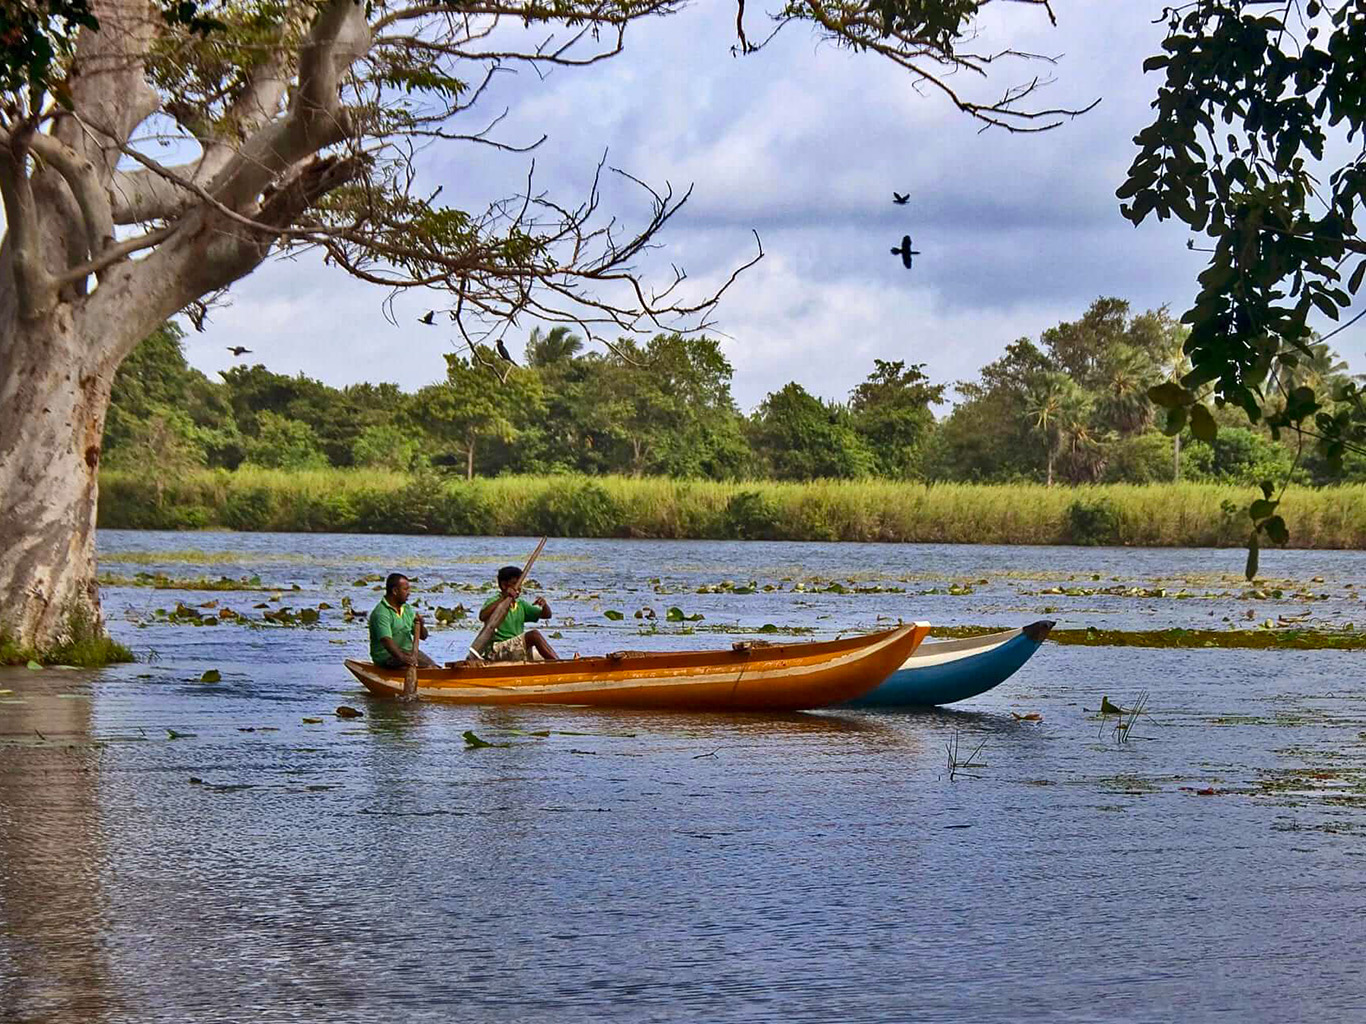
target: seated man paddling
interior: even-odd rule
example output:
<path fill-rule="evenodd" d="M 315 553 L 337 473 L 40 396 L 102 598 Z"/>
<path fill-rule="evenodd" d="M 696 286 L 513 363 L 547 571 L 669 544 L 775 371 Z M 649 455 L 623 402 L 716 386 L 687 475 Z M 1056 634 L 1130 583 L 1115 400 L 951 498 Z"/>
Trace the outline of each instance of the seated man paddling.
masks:
<path fill-rule="evenodd" d="M 426 640 L 429 635 L 421 616 L 416 615 L 414 607 L 406 603 L 410 592 L 410 580 L 399 572 L 387 576 L 385 596 L 372 611 L 368 619 L 371 661 L 378 667 L 401 668 L 415 665 L 423 668 L 437 667 L 436 662 L 420 649 L 414 656 L 413 636 L 416 629 L 421 640 Z"/>
<path fill-rule="evenodd" d="M 542 596 L 531 603 L 520 597 L 522 570 L 515 566 L 505 566 L 499 570 L 497 577 L 500 593 L 485 603 L 479 614 L 480 621 L 487 623 L 500 601 L 510 597 L 511 604 L 495 631 L 491 645 L 481 653 L 489 661 L 529 661 L 537 655 L 545 660 L 558 660 L 558 656 L 538 629 L 524 631 L 526 622 L 547 619 L 552 615 L 550 607 Z"/>

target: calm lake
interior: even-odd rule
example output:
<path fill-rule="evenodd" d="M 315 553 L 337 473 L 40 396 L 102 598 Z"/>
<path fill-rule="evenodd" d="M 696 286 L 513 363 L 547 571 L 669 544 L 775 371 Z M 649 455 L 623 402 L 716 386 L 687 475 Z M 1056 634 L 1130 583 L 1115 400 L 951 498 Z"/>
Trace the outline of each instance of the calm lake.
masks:
<path fill-rule="evenodd" d="M 369 699 L 340 664 L 367 651 L 363 616 L 379 599 L 377 575 L 405 570 L 426 613 L 451 618 L 424 647 L 439 659 L 459 657 L 498 566 L 524 560 L 533 540 L 104 531 L 98 539 L 109 628 L 140 660 L 105 672 L 0 670 L 0 1021 L 899 1020 L 982 1021 L 1358 1020 L 1366 1015 L 1366 656 L 1359 652 L 1065 647 L 1050 643 L 998 691 L 940 712 L 831 711 L 785 716 L 706 716 L 388 704 Z M 1240 551 L 551 540 L 532 574 L 556 615 L 545 627 L 562 653 L 723 646 L 761 631 L 816 640 L 905 620 L 1011 626 L 1047 617 L 1070 629 L 1249 628 L 1265 622 L 1366 629 L 1366 552 L 1264 552 L 1258 589 L 1242 581 Z M 1103 697 L 1128 706 L 1146 690 L 1150 708 L 1123 743 L 1096 713 Z M 170 582 L 232 580 L 254 589 L 155 589 L 157 573 Z M 974 760 L 949 777 L 946 744 Z M 495 746 L 469 749 L 467 729 Z M 365 717 L 337 718 L 342 703 Z"/>

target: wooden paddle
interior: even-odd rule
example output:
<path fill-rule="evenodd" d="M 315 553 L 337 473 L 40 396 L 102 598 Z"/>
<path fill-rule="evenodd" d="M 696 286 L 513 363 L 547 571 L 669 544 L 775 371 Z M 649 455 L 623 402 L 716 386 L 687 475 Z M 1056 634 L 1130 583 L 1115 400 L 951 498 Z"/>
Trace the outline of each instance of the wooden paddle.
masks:
<path fill-rule="evenodd" d="M 419 646 L 421 629 L 415 620 L 413 632 L 412 655 L 414 663 L 408 666 L 405 673 L 404 689 L 401 699 L 408 701 L 414 700 L 418 697 L 416 692 L 418 677 Z"/>
<path fill-rule="evenodd" d="M 483 660 L 482 649 L 496 630 L 510 609 L 515 598 L 505 595 L 493 608 L 490 614 L 468 649 L 469 653 L 479 660 Z M 528 575 L 536 559 L 545 545 L 548 539 L 543 536 L 523 568 L 519 580 L 519 586 L 528 579 Z"/>

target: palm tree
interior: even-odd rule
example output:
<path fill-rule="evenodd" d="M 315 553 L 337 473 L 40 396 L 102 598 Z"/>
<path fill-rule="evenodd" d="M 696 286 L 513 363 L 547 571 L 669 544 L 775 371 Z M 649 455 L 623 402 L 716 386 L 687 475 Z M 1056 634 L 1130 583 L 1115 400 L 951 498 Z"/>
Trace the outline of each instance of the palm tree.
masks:
<path fill-rule="evenodd" d="M 1033 429 L 1040 434 L 1045 443 L 1047 455 L 1046 483 L 1050 488 L 1053 484 L 1056 459 L 1063 451 L 1070 433 L 1075 433 L 1079 426 L 1085 424 L 1091 411 L 1091 399 L 1068 374 L 1058 371 L 1050 371 L 1039 375 L 1027 396 L 1026 414 Z"/>
<path fill-rule="evenodd" d="M 580 337 L 572 333 L 567 326 L 558 325 L 543 336 L 539 327 L 533 328 L 525 349 L 528 364 L 535 367 L 541 367 L 571 359 L 583 349 L 584 343 Z"/>
<path fill-rule="evenodd" d="M 1155 375 L 1154 361 L 1147 353 L 1133 346 L 1118 344 L 1108 353 L 1100 369 L 1103 389 L 1098 405 L 1098 413 L 1105 424 L 1124 436 L 1141 433 L 1151 425 L 1155 409 L 1146 394 L 1148 384 Z"/>

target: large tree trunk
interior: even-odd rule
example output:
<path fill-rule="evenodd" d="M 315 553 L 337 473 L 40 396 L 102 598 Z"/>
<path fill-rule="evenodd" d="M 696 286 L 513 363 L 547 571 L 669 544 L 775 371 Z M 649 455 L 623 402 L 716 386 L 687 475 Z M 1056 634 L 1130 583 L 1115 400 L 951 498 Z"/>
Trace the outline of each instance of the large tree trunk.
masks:
<path fill-rule="evenodd" d="M 65 629 L 72 614 L 98 624 L 100 615 L 95 558 L 95 527 L 98 468 L 113 371 L 92 363 L 91 354 L 99 347 L 76 333 L 67 306 L 60 306 L 47 323 L 19 325 L 12 316 L 0 326 L 9 338 L 6 354 L 13 356 L 0 364 L 0 596 L 0 628 L 23 646 L 46 650 L 68 639 Z"/>

